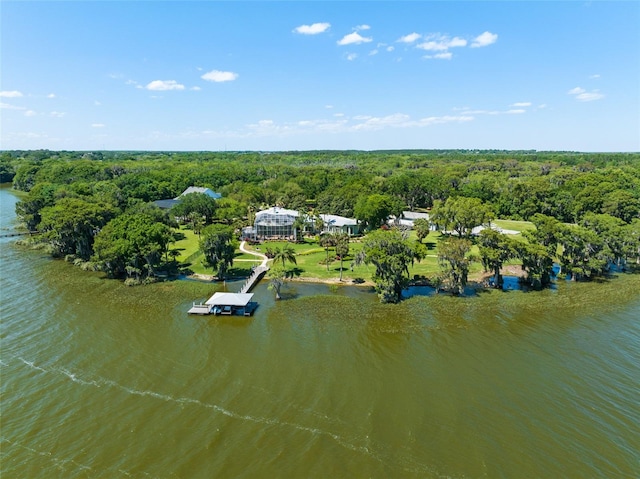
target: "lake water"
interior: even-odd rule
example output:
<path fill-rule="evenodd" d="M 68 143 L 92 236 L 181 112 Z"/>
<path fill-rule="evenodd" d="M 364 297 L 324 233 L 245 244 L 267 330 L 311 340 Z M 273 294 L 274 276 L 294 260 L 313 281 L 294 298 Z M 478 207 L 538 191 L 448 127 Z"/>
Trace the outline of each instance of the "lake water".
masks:
<path fill-rule="evenodd" d="M 185 313 L 193 302 L 209 297 L 215 286 L 188 281 L 129 288 L 36 252 L 17 249 L 14 238 L 0 238 L 1 360 L 2 421 L 0 443 L 1 478 L 210 478 L 214 477 L 533 478 L 631 478 L 640 476 L 640 275 L 626 275 L 602 284 L 561 283 L 554 291 L 527 293 L 516 291 L 483 293 L 471 298 L 417 295 L 396 306 L 382 306 L 367 289 L 345 288 L 333 291 L 319 284 L 287 286 L 285 299 L 276 303 L 263 281 L 255 290 L 260 306 L 254 317 L 191 317 Z M 0 233 L 13 226 L 15 197 L 8 189 L 0 189 Z"/>

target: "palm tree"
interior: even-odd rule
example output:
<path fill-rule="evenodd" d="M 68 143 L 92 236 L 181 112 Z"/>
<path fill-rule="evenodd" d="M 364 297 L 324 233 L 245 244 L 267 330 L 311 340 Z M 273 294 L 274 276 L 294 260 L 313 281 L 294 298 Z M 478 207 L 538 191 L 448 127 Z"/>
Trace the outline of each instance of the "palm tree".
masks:
<path fill-rule="evenodd" d="M 346 233 L 343 233 L 336 235 L 336 242 L 335 246 L 336 250 L 336 254 L 340 257 L 340 276 L 339 280 L 342 281 L 343 261 L 344 257 L 349 254 L 349 237 Z"/>
<path fill-rule="evenodd" d="M 337 242 L 335 236 L 331 234 L 326 234 L 320 236 L 319 242 L 320 246 L 324 247 L 326 251 L 326 263 L 327 271 L 329 271 L 329 248 L 335 246 Z"/>
<path fill-rule="evenodd" d="M 294 264 L 298 264 L 295 257 L 295 249 L 288 243 L 281 248 L 277 247 L 274 250 L 273 258 L 274 262 L 282 261 L 282 265 L 284 269 L 287 261 Z"/>

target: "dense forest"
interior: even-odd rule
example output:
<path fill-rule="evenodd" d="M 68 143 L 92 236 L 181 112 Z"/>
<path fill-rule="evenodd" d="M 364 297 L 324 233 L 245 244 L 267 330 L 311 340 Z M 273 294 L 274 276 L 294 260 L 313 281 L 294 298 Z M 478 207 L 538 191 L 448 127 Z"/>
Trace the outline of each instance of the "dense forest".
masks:
<path fill-rule="evenodd" d="M 517 255 L 537 282 L 546 283 L 549 263 L 561 258 L 567 271 L 578 278 L 588 278 L 605 271 L 608 264 L 640 256 L 640 153 L 598 153 L 462 150 L 252 152 L 84 152 L 39 150 L 35 151 L 5 151 L 0 156 L 0 182 L 12 182 L 15 189 L 27 193 L 17 207 L 17 213 L 29 230 L 38 232 L 56 256 L 70 256 L 98 264 L 112 276 L 146 275 L 161 262 L 170 260 L 170 246 L 178 234 L 175 217 L 190 218 L 193 227 L 209 231 L 209 240 L 231 237 L 250 222 L 252 212 L 276 205 L 303 212 L 326 213 L 356 218 L 370 230 L 376 230 L 391 215 L 401 215 L 403 210 L 430 211 L 434 224 L 458 234 L 450 240 L 469 241 L 484 247 L 483 265 L 490 270 Z M 466 233 L 470 227 L 493 218 L 533 221 L 537 229 L 528 235 L 529 250 L 515 253 L 518 244 L 506 244 L 502 236 L 471 238 Z M 152 201 L 176 197 L 190 186 L 208 187 L 224 196 L 211 205 L 204 200 L 182 208 L 179 215 L 154 207 Z M 474 214 L 464 222 L 464 212 Z"/>

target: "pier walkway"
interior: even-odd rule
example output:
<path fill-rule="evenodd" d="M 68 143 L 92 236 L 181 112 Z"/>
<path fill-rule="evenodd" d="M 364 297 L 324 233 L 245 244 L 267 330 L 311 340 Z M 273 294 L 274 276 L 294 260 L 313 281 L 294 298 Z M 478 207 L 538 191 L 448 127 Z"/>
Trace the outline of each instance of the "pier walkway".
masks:
<path fill-rule="evenodd" d="M 242 252 L 261 258 L 262 260 L 261 264 L 254 269 L 250 277 L 246 281 L 243 285 L 239 292 L 241 294 L 249 292 L 253 287 L 262 277 L 269 269 L 267 265 L 269 259 L 263 254 L 253 251 L 246 249 L 246 242 L 242 241 L 239 248 Z"/>

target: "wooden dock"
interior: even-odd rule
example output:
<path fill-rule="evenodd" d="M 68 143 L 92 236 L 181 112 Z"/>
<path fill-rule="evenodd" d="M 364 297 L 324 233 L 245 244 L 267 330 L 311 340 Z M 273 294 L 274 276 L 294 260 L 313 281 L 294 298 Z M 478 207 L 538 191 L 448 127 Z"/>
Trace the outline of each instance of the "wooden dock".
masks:
<path fill-rule="evenodd" d="M 241 294 L 249 292 L 268 270 L 268 266 L 261 265 L 256 267 L 249 278 L 245 282 L 241 288 L 239 292 Z"/>

